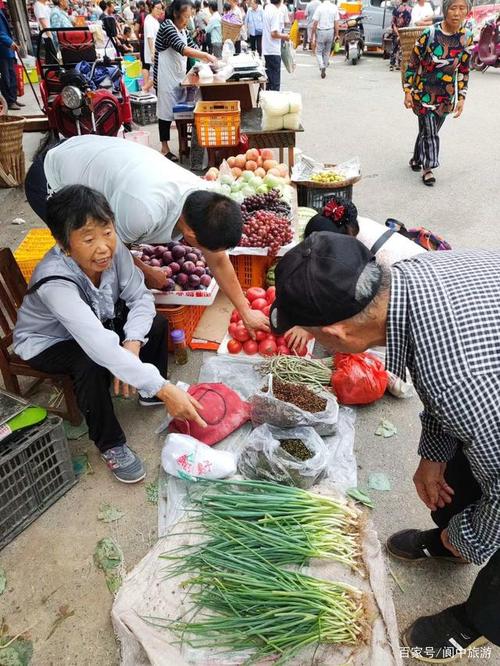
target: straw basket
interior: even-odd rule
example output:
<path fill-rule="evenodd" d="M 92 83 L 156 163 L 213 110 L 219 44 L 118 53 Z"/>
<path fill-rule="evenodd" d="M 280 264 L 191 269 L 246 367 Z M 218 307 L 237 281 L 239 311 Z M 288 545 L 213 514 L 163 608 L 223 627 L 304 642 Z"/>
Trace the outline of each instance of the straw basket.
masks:
<path fill-rule="evenodd" d="M 239 41 L 241 29 L 243 24 L 234 23 L 221 19 L 222 29 L 222 36 L 223 42 L 230 40 L 234 42 Z"/>
<path fill-rule="evenodd" d="M 402 83 L 404 83 L 406 70 L 412 51 L 417 40 L 423 32 L 423 28 L 400 28 L 399 30 L 402 55 L 401 64 L 401 71 Z"/>
<path fill-rule="evenodd" d="M 25 164 L 22 143 L 25 119 L 6 115 L 8 116 L 0 116 L 0 187 L 16 187 L 23 183 L 25 175 Z"/>

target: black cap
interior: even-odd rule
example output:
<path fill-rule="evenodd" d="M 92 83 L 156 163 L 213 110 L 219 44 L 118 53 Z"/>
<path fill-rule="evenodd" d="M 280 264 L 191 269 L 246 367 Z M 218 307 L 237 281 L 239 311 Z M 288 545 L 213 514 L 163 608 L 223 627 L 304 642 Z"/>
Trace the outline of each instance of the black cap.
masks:
<path fill-rule="evenodd" d="M 355 300 L 355 292 L 359 277 L 368 265 L 375 262 L 375 257 L 365 246 L 354 237 L 326 232 L 315 232 L 302 242 L 283 256 L 276 267 L 276 299 L 271 310 L 270 320 L 273 331 L 281 335 L 294 326 L 323 326 L 345 320 L 361 312 L 371 301 L 377 292 L 380 282 L 374 286 L 373 293 L 361 300 Z"/>

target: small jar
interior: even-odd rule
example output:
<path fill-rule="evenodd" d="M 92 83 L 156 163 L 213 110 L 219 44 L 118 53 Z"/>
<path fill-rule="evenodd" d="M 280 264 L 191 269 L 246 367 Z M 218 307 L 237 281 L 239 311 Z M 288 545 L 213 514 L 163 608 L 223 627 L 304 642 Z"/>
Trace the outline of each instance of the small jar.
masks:
<path fill-rule="evenodd" d="M 171 332 L 171 338 L 173 343 L 174 349 L 174 356 L 176 365 L 185 365 L 188 361 L 188 351 L 186 342 L 185 338 L 185 334 L 184 330 L 176 329 Z"/>

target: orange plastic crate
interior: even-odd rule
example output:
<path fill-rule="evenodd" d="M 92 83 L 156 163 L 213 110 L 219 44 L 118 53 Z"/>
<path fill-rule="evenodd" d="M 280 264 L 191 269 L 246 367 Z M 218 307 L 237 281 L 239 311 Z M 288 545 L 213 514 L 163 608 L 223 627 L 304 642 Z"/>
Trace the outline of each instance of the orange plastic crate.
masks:
<path fill-rule="evenodd" d="M 197 137 L 199 145 L 206 148 L 212 148 L 238 145 L 240 141 L 240 130 L 241 118 L 240 101 L 234 101 L 202 102 L 200 100 L 196 105 L 194 112 L 195 125 L 197 133 Z"/>
<path fill-rule="evenodd" d="M 269 256 L 241 255 L 232 256 L 231 254 L 230 259 L 236 273 L 239 283 L 243 289 L 248 289 L 251 287 L 265 287 L 266 274 L 273 261 Z"/>
<path fill-rule="evenodd" d="M 156 306 L 157 313 L 168 319 L 169 328 L 169 332 L 176 329 L 184 330 L 187 344 L 190 344 L 197 326 L 206 308 L 205 306 L 198 306 L 183 305 L 179 306 Z M 169 351 L 173 352 L 173 345 L 169 334 Z"/>
<path fill-rule="evenodd" d="M 30 230 L 24 239 L 15 251 L 14 256 L 27 282 L 29 281 L 36 266 L 46 253 L 55 245 L 55 240 L 48 228 L 37 228 Z"/>

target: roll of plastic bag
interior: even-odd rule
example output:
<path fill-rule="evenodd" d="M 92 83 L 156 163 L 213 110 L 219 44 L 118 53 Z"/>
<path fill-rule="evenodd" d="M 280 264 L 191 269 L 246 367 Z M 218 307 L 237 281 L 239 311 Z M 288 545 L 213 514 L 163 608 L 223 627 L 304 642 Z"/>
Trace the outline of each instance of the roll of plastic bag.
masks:
<path fill-rule="evenodd" d="M 197 477 L 211 480 L 229 477 L 236 473 L 236 457 L 232 452 L 219 450 L 207 445 L 188 435 L 175 433 L 167 435 L 161 454 L 161 461 L 163 469 L 169 474 L 185 480 L 193 480 Z"/>
<path fill-rule="evenodd" d="M 289 113 L 283 117 L 283 125 L 284 129 L 288 129 L 297 131 L 300 126 L 300 122 L 301 118 L 299 113 Z"/>

